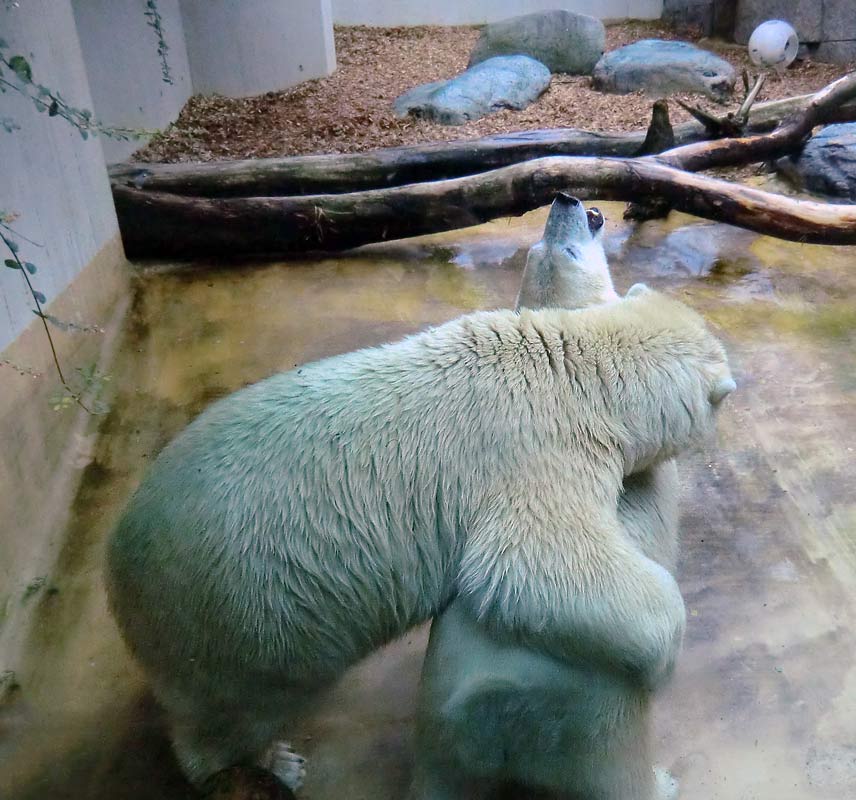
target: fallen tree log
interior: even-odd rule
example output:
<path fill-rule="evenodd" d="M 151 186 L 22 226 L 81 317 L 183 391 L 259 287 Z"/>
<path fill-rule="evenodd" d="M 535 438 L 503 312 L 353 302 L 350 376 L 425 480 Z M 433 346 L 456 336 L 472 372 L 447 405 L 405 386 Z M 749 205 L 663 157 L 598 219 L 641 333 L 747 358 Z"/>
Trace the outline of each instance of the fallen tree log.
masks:
<path fill-rule="evenodd" d="M 643 130 L 620 134 L 606 134 L 574 129 L 553 129 L 505 134 L 473 140 L 386 149 L 354 154 L 338 154 L 186 164 L 152 164 L 133 162 L 112 165 L 110 171 L 111 183 L 152 191 L 204 197 L 257 197 L 344 193 L 471 175 L 537 158 L 559 155 L 614 157 L 632 157 L 640 154 L 648 132 Z M 753 106 L 744 133 L 761 133 L 770 131 L 791 115 L 805 110 L 816 96 L 811 94 Z M 680 146 L 709 139 L 709 135 L 701 123 L 691 122 L 674 127 L 675 144 Z M 827 122 L 856 120 L 856 103 L 847 103 L 828 111 Z"/>
<path fill-rule="evenodd" d="M 631 200 L 649 196 L 664 197 L 674 209 L 785 239 L 822 244 L 856 244 L 856 205 L 838 205 L 793 199 L 666 166 L 651 158 L 623 159 L 588 157 L 552 157 L 537 159 L 468 177 L 359 192 L 292 197 L 202 198 L 152 192 L 125 186 L 114 186 L 114 196 L 126 250 L 131 257 L 193 258 L 203 255 L 218 257 L 301 254 L 316 251 L 339 251 L 365 244 L 472 226 L 501 216 L 518 215 L 550 203 L 558 190 L 567 191 L 582 199 Z"/>

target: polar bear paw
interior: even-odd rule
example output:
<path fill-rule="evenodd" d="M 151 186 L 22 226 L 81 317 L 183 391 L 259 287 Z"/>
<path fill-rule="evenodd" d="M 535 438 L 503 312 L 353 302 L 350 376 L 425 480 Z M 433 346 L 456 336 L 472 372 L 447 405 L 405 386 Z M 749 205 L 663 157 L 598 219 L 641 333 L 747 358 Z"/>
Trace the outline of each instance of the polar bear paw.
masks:
<path fill-rule="evenodd" d="M 653 769 L 655 776 L 656 792 L 655 797 L 659 800 L 677 800 L 679 793 L 679 782 L 669 771 L 662 767 L 654 767 Z"/>
<path fill-rule="evenodd" d="M 272 773 L 293 792 L 298 790 L 303 785 L 306 771 L 306 759 L 295 752 L 287 741 L 275 741 L 268 749 L 258 764 Z"/>

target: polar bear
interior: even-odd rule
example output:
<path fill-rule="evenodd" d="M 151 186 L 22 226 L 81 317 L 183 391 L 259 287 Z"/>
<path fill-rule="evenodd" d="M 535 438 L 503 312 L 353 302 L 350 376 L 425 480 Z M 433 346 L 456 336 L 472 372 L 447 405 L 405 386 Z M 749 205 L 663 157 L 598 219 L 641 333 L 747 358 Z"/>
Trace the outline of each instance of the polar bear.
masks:
<path fill-rule="evenodd" d="M 313 694 L 366 654 L 441 611 L 454 596 L 490 630 L 565 661 L 584 656 L 629 680 L 654 688 L 668 675 L 683 628 L 680 594 L 670 573 L 627 541 L 616 514 L 623 479 L 679 452 L 713 433 L 718 405 L 733 385 L 724 351 L 697 314 L 681 304 L 641 287 L 617 305 L 580 310 L 476 312 L 395 343 L 330 358 L 266 379 L 212 405 L 163 450 L 134 494 L 107 547 L 107 590 L 114 617 L 169 717 L 174 750 L 187 776 L 196 784 L 233 763 L 259 762 L 294 788 L 302 779 L 303 761 L 276 737 Z"/>
<path fill-rule="evenodd" d="M 649 691 L 631 679 L 581 658 L 563 662 L 535 650 L 496 638 L 457 600 L 433 622 L 420 688 L 417 715 L 416 763 L 410 797 L 414 800 L 435 800 L 486 797 L 507 780 L 583 800 L 663 800 L 676 797 L 677 784 L 665 770 L 651 768 L 648 726 Z M 560 193 L 552 205 L 543 240 L 530 249 L 517 307 L 536 308 L 544 303 L 575 308 L 618 301 L 600 240 L 604 217 L 594 208 L 587 212 L 577 199 Z M 677 475 L 674 461 L 669 460 L 627 477 L 618 501 L 618 519 L 628 543 L 672 573 L 678 546 Z"/>

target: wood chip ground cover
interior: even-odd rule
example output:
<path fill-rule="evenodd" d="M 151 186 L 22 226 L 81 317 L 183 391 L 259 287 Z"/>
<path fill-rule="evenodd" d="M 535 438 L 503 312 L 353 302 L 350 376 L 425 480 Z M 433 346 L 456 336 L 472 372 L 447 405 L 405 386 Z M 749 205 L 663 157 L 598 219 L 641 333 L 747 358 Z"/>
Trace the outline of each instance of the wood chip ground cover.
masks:
<path fill-rule="evenodd" d="M 363 27 L 340 27 L 335 30 L 338 68 L 330 77 L 307 82 L 284 91 L 237 99 L 214 96 L 193 96 L 184 107 L 177 121 L 138 152 L 136 158 L 147 161 L 201 161 L 338 152 L 357 152 L 383 147 L 472 138 L 510 131 L 554 127 L 574 127 L 599 131 L 624 131 L 647 126 L 653 99 L 640 94 L 618 96 L 592 91 L 589 77 L 554 76 L 550 89 L 525 111 L 502 111 L 462 126 L 442 126 L 422 120 L 396 118 L 391 111 L 394 98 L 420 83 L 452 77 L 464 70 L 479 29 L 470 27 L 371 28 Z M 758 100 L 762 101 L 815 91 L 848 71 L 848 65 L 830 65 L 805 61 L 797 63 L 782 76 L 770 76 Z M 643 38 L 689 39 L 658 23 L 630 22 L 607 27 L 607 51 Z M 739 70 L 751 67 L 744 46 L 704 40 L 698 43 L 727 59 Z M 689 116 L 673 101 L 669 111 L 673 122 L 685 121 Z M 690 102 L 711 105 L 699 97 L 680 96 Z"/>

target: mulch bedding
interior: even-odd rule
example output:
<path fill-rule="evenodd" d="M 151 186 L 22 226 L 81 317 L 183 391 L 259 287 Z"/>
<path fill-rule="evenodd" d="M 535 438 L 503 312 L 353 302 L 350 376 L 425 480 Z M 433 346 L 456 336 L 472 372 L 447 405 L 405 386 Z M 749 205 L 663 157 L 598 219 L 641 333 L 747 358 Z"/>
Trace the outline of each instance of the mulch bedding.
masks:
<path fill-rule="evenodd" d="M 476 27 L 373 28 L 342 27 L 335 30 L 338 68 L 330 77 L 306 82 L 288 90 L 240 99 L 196 95 L 188 101 L 176 122 L 138 151 L 135 158 L 146 161 L 181 162 L 281 156 L 318 153 L 350 153 L 384 147 L 471 138 L 511 131 L 555 127 L 574 127 L 599 131 L 625 131 L 647 126 L 653 99 L 642 94 L 612 95 L 592 91 L 589 76 L 555 75 L 548 91 L 524 111 L 502 111 L 461 126 L 443 126 L 423 120 L 395 118 L 391 102 L 402 93 L 420 83 L 452 77 L 466 68 L 469 53 L 479 33 Z M 799 61 L 782 76 L 769 75 L 758 101 L 782 98 L 817 90 L 854 67 Z M 700 40 L 656 23 L 627 22 L 607 27 L 607 51 L 643 38 Z M 702 39 L 698 44 L 719 54 L 738 69 L 751 68 L 745 47 Z M 675 103 L 669 103 L 673 124 L 690 117 Z M 711 106 L 710 102 L 698 97 L 680 96 L 687 101 Z"/>

